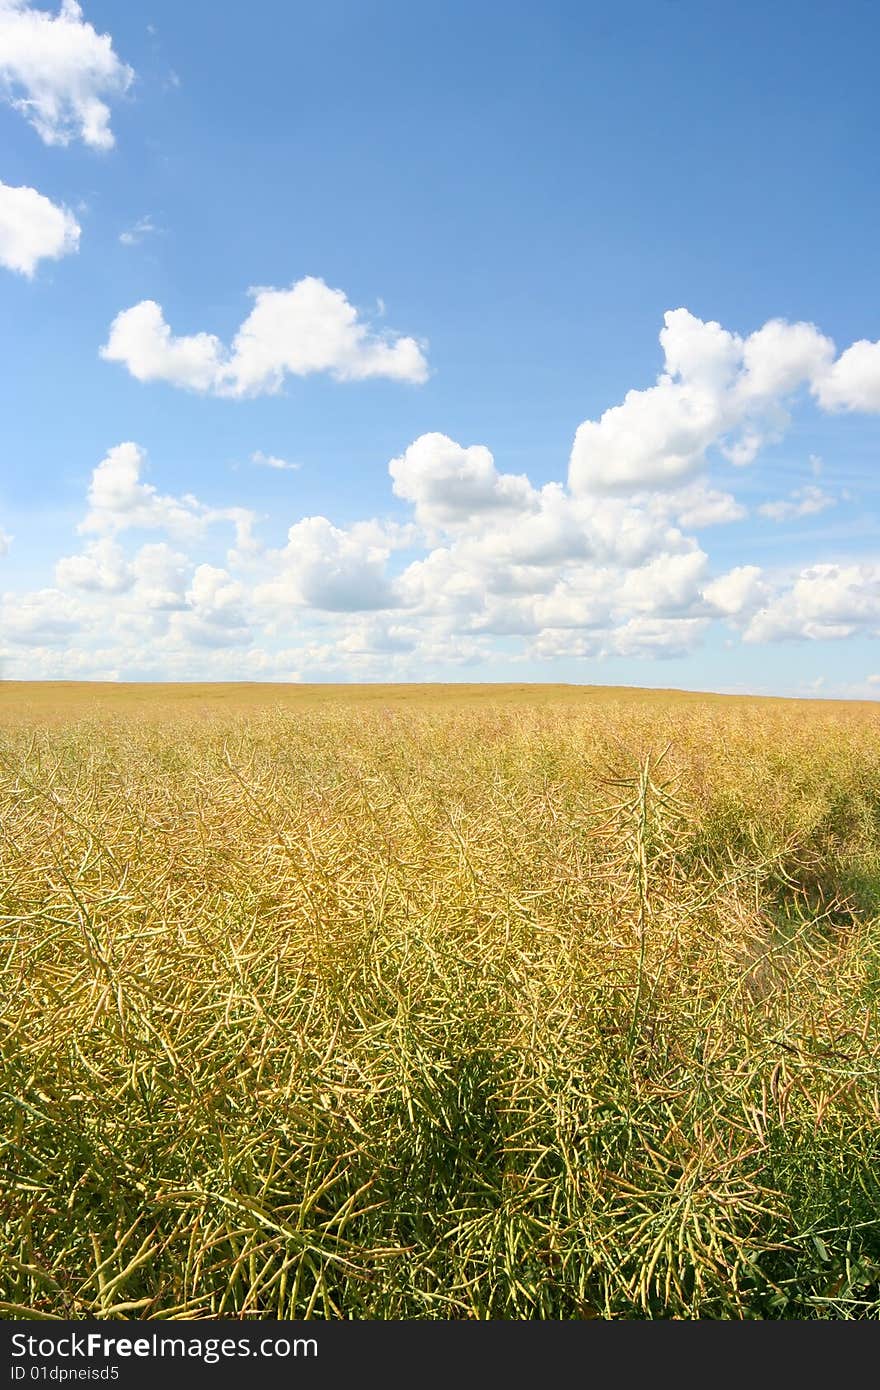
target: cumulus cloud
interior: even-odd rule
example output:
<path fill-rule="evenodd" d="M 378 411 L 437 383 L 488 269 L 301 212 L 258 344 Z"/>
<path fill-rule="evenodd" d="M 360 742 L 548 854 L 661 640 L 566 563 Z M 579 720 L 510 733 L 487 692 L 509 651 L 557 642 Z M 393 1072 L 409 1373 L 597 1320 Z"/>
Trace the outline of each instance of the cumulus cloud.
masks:
<path fill-rule="evenodd" d="M 116 663 L 127 654 L 114 647 L 105 650 L 94 646 L 79 648 L 68 640 L 66 644 L 47 645 L 28 642 L 0 649 L 0 663 L 7 679 L 118 681 L 122 679 L 121 671 Z"/>
<path fill-rule="evenodd" d="M 243 508 L 209 508 L 191 494 L 179 496 L 161 494 L 154 485 L 144 482 L 141 477 L 146 461 L 146 452 L 134 442 L 126 441 L 112 448 L 94 470 L 88 492 L 89 509 L 78 529 L 83 533 L 95 533 L 112 536 L 130 529 L 166 531 L 177 536 L 196 536 L 214 522 L 229 522 L 235 527 L 236 543 L 240 550 L 252 549 L 253 544 L 252 529 L 255 519 L 253 512 Z"/>
<path fill-rule="evenodd" d="M 159 304 L 148 299 L 118 314 L 100 354 L 106 360 L 123 364 L 135 378 L 143 382 L 162 381 L 198 392 L 236 398 L 279 392 L 287 375 L 303 376 L 324 372 L 343 382 L 377 377 L 419 383 L 426 381 L 429 370 L 422 346 L 414 338 L 370 329 L 341 290 L 331 288 L 320 278 L 309 276 L 294 283 L 289 289 L 258 288 L 251 291 L 255 305 L 237 332 L 228 350 L 214 334 L 174 335 Z"/>
<path fill-rule="evenodd" d="M 210 647 L 223 647 L 247 643 L 251 635 L 245 607 L 245 588 L 223 568 L 204 563 L 197 566 L 186 594 L 186 606 L 173 614 L 170 623 L 170 640 Z"/>
<path fill-rule="evenodd" d="M 684 612 L 696 604 L 701 592 L 701 585 L 708 571 L 708 556 L 699 548 L 678 554 L 662 554 L 633 570 L 626 573 L 620 585 L 619 603 L 626 610 L 668 615 Z"/>
<path fill-rule="evenodd" d="M 821 409 L 880 411 L 880 343 L 857 342 L 835 359 L 835 344 L 812 324 L 774 319 L 744 338 L 713 321 L 704 322 L 684 308 L 666 312 L 660 338 L 665 364 L 654 385 L 628 391 L 622 403 L 607 409 L 598 420 L 585 420 L 578 428 L 570 457 L 569 480 L 573 492 L 610 493 L 673 485 L 705 467 L 712 449 L 737 466 L 752 464 L 765 443 L 779 439 L 789 422 L 789 403 L 800 390 L 809 389 Z"/>
<path fill-rule="evenodd" d="M 291 519 L 284 545 L 273 549 L 259 542 L 256 514 L 243 507 L 208 507 L 189 492 L 166 493 L 146 480 L 146 453 L 130 440 L 111 449 L 91 477 L 81 551 L 57 561 L 54 588 L 6 598 L 0 619 L 12 656 L 4 654 L 7 670 L 19 672 L 31 654 L 35 669 L 47 674 L 75 669 L 73 651 L 93 651 L 95 669 L 197 677 L 417 678 L 456 667 L 491 662 L 678 658 L 697 651 L 713 624 L 725 624 L 731 637 L 754 643 L 880 635 L 880 568 L 871 562 L 767 570 L 745 563 L 718 574 L 703 546 L 703 528 L 741 521 L 747 511 L 733 495 L 697 478 L 633 486 L 623 493 L 550 482 L 536 487 L 527 476 L 504 471 L 488 448 L 434 432 L 420 436 L 388 462 L 391 491 L 406 510 L 400 519 L 373 517 L 340 525 L 322 514 Z M 788 389 L 807 363 L 817 373 L 835 359 L 807 327 L 788 334 L 776 323 L 743 342 L 716 326 L 668 339 L 669 369 L 700 388 L 765 402 Z M 813 484 L 762 507 L 774 520 L 823 510 L 828 496 Z M 219 556 L 214 522 L 234 528 L 235 545 Z M 257 451 L 257 466 L 277 467 L 287 461 Z M 777 428 L 764 410 L 761 428 Z"/>
<path fill-rule="evenodd" d="M 120 593 L 131 587 L 134 581 L 134 576 L 120 545 L 111 539 L 106 538 L 88 544 L 82 553 L 62 558 L 56 563 L 56 581 L 61 589 L 70 588 L 107 593 Z"/>
<path fill-rule="evenodd" d="M 159 529 L 193 533 L 200 520 L 198 503 L 190 495 L 180 498 L 160 495 L 155 487 L 140 480 L 146 459 L 146 452 L 131 440 L 112 447 L 94 470 L 88 492 L 89 511 L 79 528 L 82 532 L 116 533 L 130 528 Z"/>
<path fill-rule="evenodd" d="M 395 494 L 412 503 L 416 519 L 428 533 L 450 538 L 452 562 L 481 572 L 481 583 L 513 589 L 536 582 L 535 571 L 574 560 L 610 561 L 630 566 L 657 552 L 690 548 L 677 524 L 679 512 L 698 507 L 729 520 L 741 513 L 733 497 L 697 486 L 669 493 L 639 493 L 629 497 L 572 495 L 560 483 L 550 483 L 537 490 L 525 476 L 498 472 L 491 452 L 482 445 L 463 447 L 442 434 L 422 435 L 388 465 Z"/>
<path fill-rule="evenodd" d="M 880 565 L 869 563 L 840 564 L 824 563 L 802 569 L 790 586 L 785 586 L 765 605 L 756 612 L 744 632 L 745 641 L 764 642 L 798 638 L 821 640 L 847 638 L 860 632 L 873 636 L 880 635 Z"/>
<path fill-rule="evenodd" d="M 64 642 L 82 626 L 85 611 L 74 598 L 58 589 L 48 588 L 24 594 L 5 593 L 0 604 L 0 629 L 6 641 L 19 644 L 53 647 Z"/>
<path fill-rule="evenodd" d="M 215 336 L 204 333 L 180 337 L 173 336 L 156 301 L 146 300 L 119 314 L 112 323 L 107 344 L 100 349 L 100 354 L 105 360 L 123 363 L 135 378 L 144 382 L 161 380 L 199 392 L 208 392 L 219 385 L 222 375 L 222 346 Z"/>
<path fill-rule="evenodd" d="M 274 608 L 282 622 L 292 608 L 304 606 L 331 612 L 351 612 L 382 609 L 394 606 L 395 602 L 386 569 L 389 547 L 372 543 L 371 537 L 338 528 L 321 515 L 302 519 L 289 529 L 287 546 L 275 556 L 279 572 L 276 578 L 257 589 L 257 601 Z"/>
<path fill-rule="evenodd" d="M 176 611 L 184 606 L 190 567 L 186 554 L 173 550 L 165 541 L 142 545 L 130 563 L 130 571 L 133 577 L 135 590 L 141 609 L 148 612 Z"/>
<path fill-rule="evenodd" d="M 870 412 L 880 412 L 880 341 L 874 342 L 860 340 L 843 352 L 826 373 L 816 381 L 815 392 L 821 406 L 827 410 L 840 410 Z"/>
<path fill-rule="evenodd" d="M 0 0 L 0 94 L 31 123 L 46 145 L 66 145 L 77 138 L 92 148 L 106 150 L 114 145 L 108 101 L 125 93 L 133 82 L 134 71 L 117 57 L 109 34 L 100 34 L 84 19 L 82 8 L 75 0 L 62 0 L 57 14 L 33 7 L 28 0 Z"/>
<path fill-rule="evenodd" d="M 636 617 L 623 624 L 611 634 L 610 647 L 615 654 L 628 657 L 670 658 L 686 655 L 698 645 L 708 625 L 707 620 L 700 618 L 658 618 Z"/>
<path fill-rule="evenodd" d="M 40 260 L 60 258 L 78 251 L 81 229 L 72 213 L 62 206 L 57 205 L 29 186 L 13 187 L 0 182 L 0 264 L 29 278 L 33 275 Z"/>
<path fill-rule="evenodd" d="M 415 649 L 421 635 L 419 627 L 377 618 L 358 619 L 339 639 L 338 646 L 340 652 L 352 656 L 368 656 L 410 653 Z"/>
<path fill-rule="evenodd" d="M 415 440 L 401 456 L 392 460 L 389 467 L 395 495 L 414 503 L 417 520 L 428 526 L 448 527 L 484 518 L 487 513 L 532 510 L 537 504 L 537 495 L 525 475 L 498 474 L 491 452 L 483 445 L 463 447 L 441 433 L 428 433 Z"/>
<path fill-rule="evenodd" d="M 432 548 L 411 562 L 393 582 L 404 615 L 420 614 L 461 634 L 529 639 L 531 653 L 543 660 L 555 655 L 603 655 L 618 652 L 616 633 L 626 628 L 626 651 L 678 651 L 698 641 L 706 624 L 701 586 L 707 575 L 708 557 L 676 524 L 678 511 L 707 500 L 702 490 L 621 497 L 573 496 L 555 482 L 536 490 L 526 477 L 499 473 L 488 450 L 473 446 L 466 449 L 442 435 L 423 436 L 389 466 L 396 493 L 412 503 Z M 710 509 L 718 510 L 717 498 L 709 498 Z"/>
<path fill-rule="evenodd" d="M 204 616 L 226 624 L 239 614 L 244 593 L 241 583 L 232 579 L 226 570 L 203 563 L 196 568 L 187 596 L 189 603 Z"/>
<path fill-rule="evenodd" d="M 753 612 L 767 600 L 770 590 L 764 580 L 760 566 L 746 565 L 737 567 L 705 585 L 703 591 L 704 597 L 711 607 L 724 616 L 735 617 Z"/>
<path fill-rule="evenodd" d="M 741 369 L 736 377 L 734 391 L 739 402 L 772 403 L 789 396 L 805 383 L 820 381 L 830 368 L 835 349 L 833 341 L 811 324 L 802 322 L 790 323 L 781 319 L 773 319 L 743 340 L 735 339 L 741 346 Z"/>
<path fill-rule="evenodd" d="M 731 493 L 708 487 L 700 481 L 680 490 L 672 500 L 676 518 L 681 526 L 692 529 L 699 529 L 741 521 L 748 515 L 748 511 Z"/>
<path fill-rule="evenodd" d="M 836 505 L 837 499 L 813 484 L 791 492 L 788 498 L 764 503 L 757 508 L 759 514 L 771 520 L 780 522 L 820 513 Z"/>

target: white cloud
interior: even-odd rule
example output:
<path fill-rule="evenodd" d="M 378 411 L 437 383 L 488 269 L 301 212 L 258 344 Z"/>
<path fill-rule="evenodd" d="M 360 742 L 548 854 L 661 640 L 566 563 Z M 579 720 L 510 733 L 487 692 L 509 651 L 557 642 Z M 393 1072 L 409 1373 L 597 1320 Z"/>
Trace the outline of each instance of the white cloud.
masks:
<path fill-rule="evenodd" d="M 757 509 L 760 515 L 775 521 L 783 521 L 818 514 L 836 505 L 837 499 L 813 484 L 791 492 L 788 499 L 777 500 L 761 504 Z"/>
<path fill-rule="evenodd" d="M 666 365 L 655 385 L 645 390 L 629 390 L 622 404 L 606 410 L 598 421 L 586 420 L 577 430 L 570 460 L 569 481 L 573 491 L 612 491 L 675 482 L 704 465 L 706 452 L 736 421 L 729 403 L 742 359 L 742 341 L 713 322 L 703 323 L 684 308 L 666 312 L 660 338 Z"/>
<path fill-rule="evenodd" d="M 427 379 L 428 369 L 421 345 L 415 339 L 391 333 L 374 333 L 341 291 L 328 287 L 323 280 L 309 275 L 285 290 L 266 288 L 253 289 L 254 306 L 227 350 L 217 336 L 203 332 L 187 336 L 174 336 L 158 303 L 147 299 L 116 316 L 101 355 L 105 360 L 122 363 L 139 381 L 162 381 L 199 392 L 240 398 L 279 391 L 287 375 L 304 376 L 324 371 L 341 382 L 377 377 L 420 383 Z"/>
<path fill-rule="evenodd" d="M 639 567 L 625 573 L 620 586 L 618 601 L 625 611 L 645 612 L 668 615 L 679 613 L 693 606 L 700 596 L 701 586 L 708 568 L 708 557 L 700 548 L 674 555 L 661 554 Z"/>
<path fill-rule="evenodd" d="M 427 364 L 418 343 L 412 337 L 373 334 L 341 290 L 332 289 L 317 277 L 305 277 L 286 290 L 266 288 L 253 291 L 255 306 L 236 336 L 230 368 L 234 394 L 251 394 L 280 388 L 285 373 L 301 376 L 325 371 L 342 381 L 381 377 L 422 383 L 427 377 Z"/>
<path fill-rule="evenodd" d="M 351 656 L 366 655 L 382 655 L 413 652 L 421 635 L 417 626 L 394 623 L 382 618 L 358 619 L 339 640 L 337 645 L 340 651 Z"/>
<path fill-rule="evenodd" d="M 162 380 L 200 392 L 210 391 L 218 385 L 222 375 L 221 361 L 222 347 L 216 336 L 204 333 L 182 337 L 174 337 L 164 319 L 160 305 L 147 299 L 118 315 L 112 323 L 107 344 L 99 352 L 105 360 L 123 363 L 135 378 L 144 382 Z"/>
<path fill-rule="evenodd" d="M 0 667 L 7 679 L 40 680 L 56 680 L 61 679 L 103 681 L 119 681 L 122 677 L 119 667 L 113 664 L 123 655 L 118 649 L 78 648 L 72 645 L 41 645 L 28 643 L 0 650 Z"/>
<path fill-rule="evenodd" d="M 66 642 L 81 626 L 86 611 L 75 599 L 57 589 L 48 588 L 22 595 L 11 593 L 4 594 L 0 607 L 0 629 L 5 640 L 15 643 L 51 647 Z"/>
<path fill-rule="evenodd" d="M 13 538 L 10 534 L 6 532 L 0 526 L 0 558 L 6 556 L 12 543 Z"/>
<path fill-rule="evenodd" d="M 217 621 L 229 622 L 230 616 L 239 614 L 244 593 L 242 585 L 231 578 L 226 570 L 202 563 L 195 571 L 192 582 L 186 596 L 189 603 L 203 615 Z"/>
<path fill-rule="evenodd" d="M 691 548 L 673 522 L 679 511 L 699 507 L 719 520 L 740 516 L 738 505 L 728 494 L 712 492 L 698 485 L 672 493 L 641 493 L 625 499 L 620 497 L 572 496 L 557 482 L 535 489 L 526 476 L 498 472 L 489 449 L 478 445 L 465 448 L 440 433 L 421 436 L 388 465 L 395 494 L 413 504 L 416 518 L 431 536 L 436 533 L 450 537 L 452 562 L 481 573 L 481 582 L 494 589 L 537 584 L 536 572 L 571 561 L 615 562 L 631 567 L 656 552 Z"/>
<path fill-rule="evenodd" d="M 136 593 L 141 609 L 145 611 L 174 611 L 184 606 L 188 580 L 189 564 L 185 555 L 175 551 L 164 542 L 146 544 L 141 547 L 131 562 L 130 569 L 135 581 Z"/>
<path fill-rule="evenodd" d="M 730 493 L 706 487 L 702 482 L 696 482 L 680 490 L 672 500 L 675 510 L 675 515 L 680 525 L 687 528 L 700 529 L 712 526 L 737 522 L 744 519 L 748 514 L 747 509 Z"/>
<path fill-rule="evenodd" d="M 655 618 L 637 617 L 629 620 L 611 634 L 611 648 L 616 654 L 627 657 L 644 657 L 667 658 L 684 655 L 696 648 L 709 624 L 703 618 Z"/>
<path fill-rule="evenodd" d="M 146 460 L 146 452 L 133 442 L 127 441 L 113 447 L 94 470 L 88 493 L 89 511 L 79 528 L 82 532 L 114 534 L 127 529 L 165 529 L 180 533 L 194 533 L 201 520 L 199 504 L 191 496 L 180 498 L 160 495 L 155 487 L 142 481 L 140 476 Z"/>
<path fill-rule="evenodd" d="M 843 352 L 827 373 L 817 380 L 815 391 L 820 404 L 825 410 L 842 410 L 870 412 L 880 412 L 880 341 L 874 342 L 860 340 Z"/>
<path fill-rule="evenodd" d="M 229 522 L 235 527 L 237 547 L 244 552 L 253 548 L 252 528 L 255 518 L 253 512 L 243 508 L 210 508 L 201 503 L 191 493 L 178 496 L 160 494 L 154 485 L 142 482 L 141 476 L 146 460 L 146 452 L 134 442 L 128 441 L 113 447 L 93 472 L 88 492 L 89 511 L 78 529 L 83 533 L 96 533 L 111 536 L 130 529 L 166 531 L 177 536 L 196 536 L 214 522 Z"/>
<path fill-rule="evenodd" d="M 834 361 L 835 344 L 812 324 L 772 320 L 744 339 L 681 308 L 666 312 L 660 338 L 665 364 L 653 387 L 628 391 L 622 403 L 605 411 L 598 420 L 585 420 L 578 428 L 570 457 L 569 482 L 574 493 L 611 493 L 674 485 L 707 465 L 709 451 L 715 449 L 738 467 L 752 463 L 765 443 L 779 439 L 789 422 L 788 405 L 797 392 L 808 387 L 822 409 L 880 410 L 880 343 L 857 342 Z"/>
<path fill-rule="evenodd" d="M 251 462 L 255 465 L 281 471 L 296 471 L 301 467 L 298 463 L 288 461 L 278 456 L 264 453 L 260 449 L 251 454 Z"/>
<path fill-rule="evenodd" d="M 110 35 L 98 33 L 84 18 L 77 0 L 62 0 L 58 14 L 35 8 L 26 0 L 0 0 L 0 91 L 7 101 L 29 121 L 47 145 L 66 145 L 76 138 L 95 149 L 109 149 L 114 143 L 107 101 L 126 92 L 134 78 L 133 70 L 116 56 Z"/>
<path fill-rule="evenodd" d="M 277 578 L 258 589 L 255 598 L 265 606 L 275 609 L 276 618 L 283 622 L 292 608 L 303 606 L 334 612 L 353 612 L 393 607 L 395 600 L 386 571 L 389 548 L 375 544 L 355 532 L 339 529 L 323 516 L 303 518 L 289 529 L 287 547 L 276 555 L 279 572 Z"/>
<path fill-rule="evenodd" d="M 108 593 L 120 593 L 132 586 L 134 578 L 121 547 L 113 539 L 105 538 L 88 544 L 81 554 L 61 558 L 56 565 L 56 582 L 61 589 L 70 588 Z"/>
<path fill-rule="evenodd" d="M 780 319 L 773 319 L 742 341 L 742 370 L 736 382 L 736 393 L 742 401 L 774 402 L 788 397 L 805 383 L 820 379 L 828 369 L 834 354 L 834 343 L 812 324 L 800 322 L 792 324 Z"/>
<path fill-rule="evenodd" d="M 194 643 L 199 646 L 222 647 L 247 643 L 252 636 L 245 608 L 245 587 L 224 569 L 208 564 L 200 564 L 195 570 L 186 595 L 186 608 L 172 614 L 170 622 L 171 642 Z"/>
<path fill-rule="evenodd" d="M 399 494 L 401 480 L 430 534 L 440 528 L 451 538 L 408 565 L 393 585 L 404 612 L 446 621 L 455 630 L 498 636 L 533 637 L 532 650 L 542 656 L 615 650 L 614 630 L 637 614 L 694 616 L 694 627 L 670 629 L 676 648 L 684 631 L 695 641 L 702 629 L 700 587 L 708 563 L 706 555 L 669 520 L 681 496 L 668 494 L 626 500 L 619 498 L 572 498 L 556 483 L 535 491 L 526 479 L 497 473 L 489 451 L 463 450 L 447 439 L 428 437 L 429 449 L 415 451 L 416 467 L 412 467 L 413 448 L 389 466 Z M 647 651 L 648 636 L 638 638 Z"/>
<path fill-rule="evenodd" d="M 789 588 L 785 588 L 755 614 L 744 633 L 745 639 L 751 642 L 763 642 L 797 638 L 817 640 L 846 638 L 860 632 L 875 636 L 880 634 L 880 565 L 869 563 L 840 564 L 824 563 L 802 569 Z"/>
<path fill-rule="evenodd" d="M 147 215 L 139 219 L 129 228 L 124 229 L 119 236 L 119 242 L 126 247 L 136 246 L 148 236 L 158 231 L 151 217 Z"/>
<path fill-rule="evenodd" d="M 451 527 L 484 518 L 486 513 L 530 510 L 537 506 L 537 495 L 525 475 L 498 474 L 491 452 L 483 445 L 463 447 L 443 434 L 429 433 L 421 436 L 408 447 L 403 455 L 390 461 L 389 468 L 395 495 L 414 503 L 416 518 L 426 526 Z"/>
<path fill-rule="evenodd" d="M 57 205 L 29 186 L 13 187 L 0 182 L 0 265 L 31 278 L 40 260 L 61 258 L 78 250 L 81 229 L 72 213 L 62 206 Z"/>
<path fill-rule="evenodd" d="M 408 679 L 488 662 L 672 658 L 694 652 L 714 622 L 751 643 L 880 635 L 880 567 L 870 564 L 816 565 L 792 573 L 743 564 L 711 578 L 709 557 L 688 528 L 740 520 L 745 510 L 733 496 L 696 479 L 679 486 L 639 487 L 625 496 L 569 489 L 557 481 L 536 488 L 525 475 L 502 472 L 489 450 L 435 433 L 422 435 L 388 463 L 393 492 L 408 508 L 400 521 L 373 517 L 340 526 L 324 515 L 292 520 L 284 546 L 267 549 L 258 539 L 256 514 L 241 506 L 209 507 L 189 492 L 166 494 L 145 480 L 145 452 L 131 441 L 113 447 L 91 475 L 82 551 L 57 561 L 54 588 L 6 598 L 0 621 L 8 646 L 5 671 L 23 672 L 30 652 L 35 672 L 90 672 L 68 652 L 92 652 L 94 670 L 199 678 L 267 677 Z M 671 360 L 695 379 L 718 382 L 728 369 L 727 337 L 719 329 L 701 346 L 700 335 L 684 336 Z M 760 396 L 796 371 L 763 363 L 761 346 L 750 355 L 748 392 Z M 825 494 L 812 486 L 793 493 L 783 507 L 818 511 Z M 235 529 L 235 546 L 217 554 L 228 542 L 209 529 L 217 522 Z M 798 336 L 790 355 L 800 361 L 813 339 Z"/>
<path fill-rule="evenodd" d="M 719 577 L 704 586 L 703 593 L 706 600 L 717 612 L 728 617 L 733 617 L 753 612 L 765 602 L 770 592 L 768 585 L 764 581 L 760 567 L 752 565 L 738 567 Z"/>

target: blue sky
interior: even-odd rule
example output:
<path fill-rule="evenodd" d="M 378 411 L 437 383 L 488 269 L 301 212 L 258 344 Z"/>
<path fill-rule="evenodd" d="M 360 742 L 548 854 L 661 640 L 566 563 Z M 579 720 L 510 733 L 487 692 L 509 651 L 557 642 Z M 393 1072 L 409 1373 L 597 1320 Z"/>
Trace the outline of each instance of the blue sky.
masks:
<path fill-rule="evenodd" d="M 876 7 L 690 3 L 278 3 L 0 2 L 0 273 L 2 440 L 0 461 L 0 675 L 41 678 L 555 680 L 880 697 L 880 558 L 877 553 L 880 343 L 876 57 L 880 28 Z"/>

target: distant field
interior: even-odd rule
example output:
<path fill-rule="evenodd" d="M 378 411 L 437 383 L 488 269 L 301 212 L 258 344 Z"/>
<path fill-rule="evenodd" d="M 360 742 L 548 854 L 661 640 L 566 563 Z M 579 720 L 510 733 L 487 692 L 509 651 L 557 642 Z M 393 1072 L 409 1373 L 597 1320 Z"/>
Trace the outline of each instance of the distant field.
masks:
<path fill-rule="evenodd" d="M 44 1317 L 583 1318 L 877 1318 L 880 1312 L 880 708 L 871 704 L 758 700 L 676 692 L 565 686 L 133 686 L 0 682 L 0 1315 Z"/>
<path fill-rule="evenodd" d="M 535 684 L 391 684 L 203 683 L 134 684 L 103 682 L 0 682 L 0 723 L 21 717 L 57 720 L 136 711 L 163 716 L 170 711 L 184 713 L 197 707 L 200 713 L 259 711 L 316 708 L 333 703 L 374 706 L 472 706 L 476 708 L 497 704 L 601 706 L 607 708 L 622 702 L 655 706 L 741 704 L 757 708 L 770 704 L 817 710 L 835 708 L 880 718 L 880 704 L 872 702 L 796 701 L 674 690 L 595 686 Z"/>

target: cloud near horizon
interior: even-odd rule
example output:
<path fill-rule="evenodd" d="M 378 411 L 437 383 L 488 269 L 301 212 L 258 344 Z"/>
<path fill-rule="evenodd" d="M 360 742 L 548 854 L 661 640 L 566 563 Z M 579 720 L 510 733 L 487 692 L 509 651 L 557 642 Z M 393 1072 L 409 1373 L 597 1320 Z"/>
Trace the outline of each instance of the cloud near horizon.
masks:
<path fill-rule="evenodd" d="M 369 517 L 343 525 L 321 514 L 292 517 L 282 546 L 262 539 L 264 520 L 246 506 L 209 507 L 190 493 L 164 492 L 147 480 L 147 453 L 132 440 L 114 446 L 94 469 L 79 530 L 86 544 L 56 562 L 54 587 L 5 596 L 0 615 L 5 667 L 16 674 L 155 673 L 192 677 L 403 678 L 492 662 L 503 652 L 507 662 L 675 658 L 694 651 L 717 629 L 728 644 L 829 641 L 880 635 L 880 566 L 874 560 L 820 558 L 808 565 L 712 564 L 705 533 L 742 522 L 750 508 L 697 474 L 719 456 L 738 468 L 757 461 L 762 443 L 783 431 L 799 388 L 818 401 L 831 390 L 834 410 L 880 408 L 870 354 L 857 353 L 855 370 L 815 328 L 773 321 L 744 340 L 677 310 L 662 331 L 666 370 L 655 388 L 628 393 L 623 404 L 577 429 L 568 482 L 534 484 L 526 474 L 504 472 L 484 444 L 463 444 L 437 431 L 422 434 L 388 462 L 389 490 L 405 517 Z M 834 496 L 807 482 L 781 499 L 770 495 L 755 511 L 780 526 L 836 504 Z M 232 369 L 241 333 L 223 380 L 267 381 L 265 366 Z M 305 344 L 300 363 L 332 360 L 336 348 L 319 356 Z M 220 349 L 209 348 L 203 356 L 216 383 Z M 274 468 L 286 462 L 254 450 L 253 460 Z M 815 476 L 815 455 L 804 457 L 804 476 Z"/>

